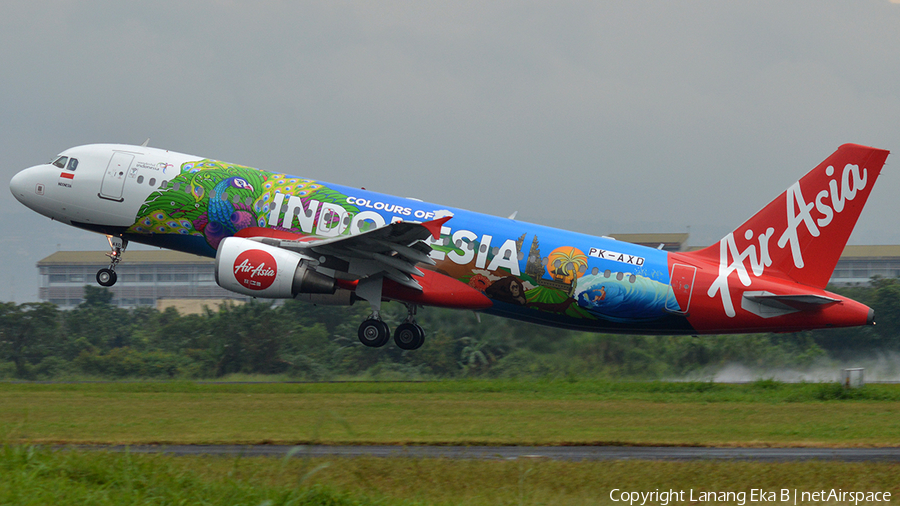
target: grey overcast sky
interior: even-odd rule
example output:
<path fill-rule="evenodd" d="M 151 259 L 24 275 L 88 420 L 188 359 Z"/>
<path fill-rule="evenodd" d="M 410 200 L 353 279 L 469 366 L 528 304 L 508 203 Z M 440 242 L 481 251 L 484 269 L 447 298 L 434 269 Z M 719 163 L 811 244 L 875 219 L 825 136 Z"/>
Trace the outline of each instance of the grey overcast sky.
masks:
<path fill-rule="evenodd" d="M 518 211 L 518 219 L 590 233 L 691 231 L 690 245 L 710 244 L 737 226 L 843 143 L 854 142 L 894 150 L 850 241 L 856 244 L 900 244 L 900 174 L 894 161 L 900 154 L 900 4 L 887 0 L 716 1 L 528 2 L 163 1 L 150 2 L 6 0 L 0 22 L 0 169 L 7 183 L 16 171 L 45 161 L 70 146 L 99 142 L 141 143 L 149 137 L 153 146 L 505 216 Z M 30 211 L 2 191 L 2 300 L 36 301 L 38 278 L 35 262 L 57 250 L 104 250 L 105 238 L 60 225 Z"/>

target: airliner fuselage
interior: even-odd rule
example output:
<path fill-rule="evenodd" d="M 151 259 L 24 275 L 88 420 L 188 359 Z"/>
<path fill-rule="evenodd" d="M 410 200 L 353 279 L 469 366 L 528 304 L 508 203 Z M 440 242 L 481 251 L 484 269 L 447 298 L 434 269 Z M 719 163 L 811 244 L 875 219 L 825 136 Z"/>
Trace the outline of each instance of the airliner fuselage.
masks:
<path fill-rule="evenodd" d="M 373 305 L 373 315 L 359 329 L 364 344 L 382 346 L 389 331 L 378 315 L 382 300 L 397 300 L 410 307 L 410 318 L 400 327 L 409 332 L 394 340 L 402 347 L 417 348 L 425 336 L 414 320 L 416 306 L 431 305 L 471 309 L 542 324 L 592 331 L 683 334 L 793 330 L 872 323 L 870 308 L 823 290 L 888 152 L 856 145 L 845 145 L 742 226 L 709 248 L 692 253 L 670 252 L 468 211 L 290 175 L 294 168 L 273 172 L 142 146 L 99 144 L 69 148 L 49 163 L 23 170 L 10 181 L 11 192 L 26 206 L 57 221 L 109 236 L 112 247 L 110 268 L 97 277 L 103 285 L 115 281 L 114 269 L 127 242 L 132 241 L 217 258 L 216 272 L 218 284 L 241 293 L 268 298 L 289 297 L 324 303 L 348 303 L 361 298 Z"/>

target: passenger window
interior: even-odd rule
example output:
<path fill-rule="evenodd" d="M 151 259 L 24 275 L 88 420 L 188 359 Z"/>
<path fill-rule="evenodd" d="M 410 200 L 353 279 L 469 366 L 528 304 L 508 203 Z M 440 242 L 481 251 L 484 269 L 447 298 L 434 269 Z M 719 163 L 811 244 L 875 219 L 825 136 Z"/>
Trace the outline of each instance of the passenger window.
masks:
<path fill-rule="evenodd" d="M 153 187 L 153 185 L 154 187 L 156 182 L 155 178 L 150 178 L 149 182 L 149 186 Z"/>
<path fill-rule="evenodd" d="M 168 182 L 165 180 L 164 179 L 161 183 L 160 188 L 165 189 L 167 185 Z M 151 181 L 150 185 L 152 186 L 154 185 L 154 181 L 152 178 Z"/>
<path fill-rule="evenodd" d="M 67 169 L 71 171 L 75 171 L 76 169 L 78 164 L 78 160 L 74 158 L 70 158 Z"/>
<path fill-rule="evenodd" d="M 51 164 L 59 168 L 65 168 L 68 160 L 68 157 L 64 156 L 60 156 Z"/>
<path fill-rule="evenodd" d="M 144 179 L 144 176 L 141 175 L 137 177 L 137 182 L 138 184 L 142 184 Z"/>

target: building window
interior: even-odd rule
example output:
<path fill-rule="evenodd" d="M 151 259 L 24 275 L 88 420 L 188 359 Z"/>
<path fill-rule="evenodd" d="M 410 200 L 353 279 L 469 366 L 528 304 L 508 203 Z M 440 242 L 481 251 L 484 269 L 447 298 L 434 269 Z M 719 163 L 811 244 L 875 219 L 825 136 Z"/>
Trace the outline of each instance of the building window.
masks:
<path fill-rule="evenodd" d="M 139 274 L 139 282 L 143 282 L 152 283 L 154 280 L 154 275 L 150 273 L 143 273 Z"/>
<path fill-rule="evenodd" d="M 67 275 L 63 274 L 52 274 L 50 275 L 49 276 L 49 283 L 63 283 L 67 282 Z"/>

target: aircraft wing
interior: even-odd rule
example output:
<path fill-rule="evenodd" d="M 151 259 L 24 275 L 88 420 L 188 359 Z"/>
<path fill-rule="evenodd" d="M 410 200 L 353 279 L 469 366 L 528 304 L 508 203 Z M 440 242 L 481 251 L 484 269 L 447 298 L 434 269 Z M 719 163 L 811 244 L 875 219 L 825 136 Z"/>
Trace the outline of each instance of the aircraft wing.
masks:
<path fill-rule="evenodd" d="M 423 241 L 429 237 L 439 238 L 442 225 L 451 218 L 450 216 L 423 223 L 407 222 L 396 222 L 358 234 L 324 239 L 310 239 L 293 233 L 258 227 L 250 227 L 239 231 L 237 236 L 250 239 L 298 253 L 317 260 L 325 267 L 333 266 L 336 275 L 352 281 L 380 274 L 404 287 L 419 291 L 424 289 L 413 276 L 423 277 L 424 273 L 415 266 L 419 263 L 436 265 L 429 255 L 432 248 Z"/>

